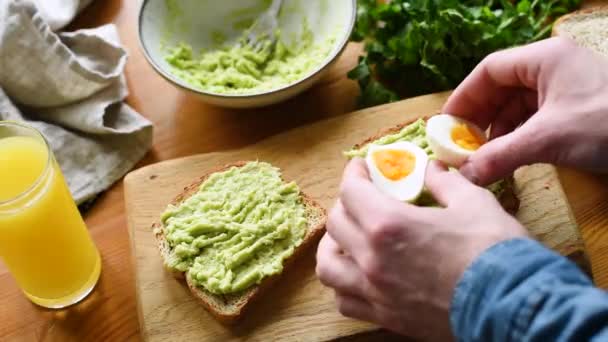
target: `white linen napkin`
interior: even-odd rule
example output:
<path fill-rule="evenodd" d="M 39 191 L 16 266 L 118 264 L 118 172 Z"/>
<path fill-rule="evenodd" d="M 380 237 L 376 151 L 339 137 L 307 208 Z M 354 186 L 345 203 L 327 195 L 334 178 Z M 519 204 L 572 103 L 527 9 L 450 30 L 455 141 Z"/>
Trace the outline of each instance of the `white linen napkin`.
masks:
<path fill-rule="evenodd" d="M 98 28 L 80 30 L 73 32 L 56 32 L 71 21 L 91 0 L 0 0 L 0 120 L 22 121 L 40 130 L 49 142 L 65 176 L 75 201 L 80 204 L 104 191 L 131 169 L 145 154 L 152 145 L 152 124 L 123 102 L 128 93 L 125 77 L 123 73 L 128 54 L 121 46 L 115 25 L 106 25 Z"/>

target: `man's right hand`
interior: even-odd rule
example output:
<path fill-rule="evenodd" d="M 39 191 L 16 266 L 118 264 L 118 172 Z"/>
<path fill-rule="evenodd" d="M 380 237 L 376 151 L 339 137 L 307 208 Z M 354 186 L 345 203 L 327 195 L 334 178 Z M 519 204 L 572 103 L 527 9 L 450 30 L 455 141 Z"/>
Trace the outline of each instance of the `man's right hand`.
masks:
<path fill-rule="evenodd" d="M 540 162 L 598 171 L 608 171 L 608 59 L 586 49 L 579 47 L 566 38 L 553 38 L 526 46 L 494 53 L 483 60 L 452 94 L 443 108 L 443 112 L 464 117 L 484 128 L 491 127 L 491 141 L 481 147 L 461 168 L 462 174 L 478 185 L 485 185 L 509 175 L 520 166 Z"/>

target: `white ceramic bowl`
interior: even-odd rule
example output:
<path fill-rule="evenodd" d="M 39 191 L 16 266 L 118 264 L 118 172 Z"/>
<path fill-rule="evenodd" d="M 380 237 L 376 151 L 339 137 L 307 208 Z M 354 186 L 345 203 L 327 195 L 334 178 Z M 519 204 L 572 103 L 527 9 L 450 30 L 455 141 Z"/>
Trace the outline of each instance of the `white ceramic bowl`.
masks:
<path fill-rule="evenodd" d="M 214 41 L 214 37 L 222 36 L 229 42 L 236 41 L 243 33 L 243 29 L 249 26 L 270 4 L 270 0 L 143 0 L 139 14 L 139 36 L 142 49 L 148 61 L 159 74 L 177 86 L 197 94 L 206 102 L 219 106 L 237 108 L 249 108 L 265 106 L 280 102 L 293 97 L 311 87 L 337 59 L 346 46 L 356 18 L 356 0 L 284 0 L 279 23 L 283 37 L 295 37 L 302 29 L 302 21 L 306 19 L 313 34 L 315 42 L 324 42 L 332 35 L 336 36 L 335 45 L 329 55 L 309 74 L 297 82 L 269 91 L 244 95 L 232 95 L 213 93 L 199 90 L 172 74 L 170 65 L 165 61 L 166 52 L 163 47 L 171 47 L 183 42 L 190 44 L 195 52 L 219 46 Z"/>

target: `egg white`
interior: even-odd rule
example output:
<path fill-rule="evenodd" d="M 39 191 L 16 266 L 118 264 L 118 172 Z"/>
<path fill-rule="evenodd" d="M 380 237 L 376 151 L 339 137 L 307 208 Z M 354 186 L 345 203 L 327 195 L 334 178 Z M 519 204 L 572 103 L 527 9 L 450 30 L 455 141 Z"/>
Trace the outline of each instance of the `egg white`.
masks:
<path fill-rule="evenodd" d="M 366 158 L 366 162 L 372 182 L 380 191 L 389 196 L 403 202 L 414 202 L 421 194 L 425 184 L 425 176 L 426 170 L 429 160 L 427 153 L 415 144 L 407 142 L 399 142 L 387 145 L 371 145 Z M 407 176 L 399 180 L 394 181 L 385 177 L 375 163 L 373 157 L 374 152 L 382 150 L 398 150 L 411 153 L 415 158 L 415 165 L 411 173 Z"/>
<path fill-rule="evenodd" d="M 437 159 L 453 167 L 460 167 L 466 160 L 470 156 L 476 151 L 468 150 L 460 146 L 453 141 L 451 135 L 452 130 L 456 125 L 465 124 L 469 126 L 472 130 L 485 140 L 487 135 L 476 125 L 466 120 L 447 114 L 442 114 L 431 117 L 427 122 L 426 129 L 426 137 L 430 147 L 433 151 Z"/>

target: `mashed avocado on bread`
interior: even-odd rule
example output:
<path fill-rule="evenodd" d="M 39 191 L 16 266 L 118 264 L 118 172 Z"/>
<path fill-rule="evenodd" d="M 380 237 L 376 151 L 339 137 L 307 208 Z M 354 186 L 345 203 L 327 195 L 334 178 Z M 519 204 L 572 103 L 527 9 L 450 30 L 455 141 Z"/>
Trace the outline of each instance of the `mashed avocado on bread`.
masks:
<path fill-rule="evenodd" d="M 227 294 L 239 292 L 259 283 L 265 278 L 282 272 L 284 260 L 291 256 L 304 239 L 307 229 L 306 209 L 298 186 L 294 183 L 284 183 L 278 169 L 264 162 L 250 162 L 240 167 L 232 167 L 222 172 L 211 174 L 200 186 L 197 192 L 177 205 L 170 205 L 161 217 L 164 233 L 171 250 L 166 265 L 173 270 L 186 273 L 192 283 L 214 294 Z"/>
<path fill-rule="evenodd" d="M 197 89 L 212 93 L 234 95 L 253 94 L 280 88 L 299 81 L 312 72 L 329 56 L 335 45 L 336 37 L 333 35 L 321 42 L 315 42 L 313 34 L 305 21 L 301 35 L 290 47 L 283 42 L 279 33 L 276 44 L 272 43 L 270 39 L 262 39 L 260 43 L 262 48 L 257 50 L 245 43 L 245 36 L 241 39 L 241 43 L 226 45 L 220 48 L 206 51 L 196 55 L 190 45 L 183 43 L 169 50 L 165 58 L 170 65 L 173 74 Z"/>
<path fill-rule="evenodd" d="M 422 118 L 406 126 L 397 132 L 395 133 L 385 135 L 365 145 L 358 148 L 354 148 L 346 152 L 345 155 L 350 159 L 358 157 L 361 158 L 365 158 L 367 154 L 370 145 L 386 145 L 398 142 L 411 142 L 426 151 L 430 159 L 434 159 L 433 153 L 426 139 L 426 133 L 425 122 Z"/>
<path fill-rule="evenodd" d="M 411 142 L 424 150 L 428 155 L 431 160 L 436 158 L 426 139 L 426 123 L 424 119 L 418 119 L 417 121 L 405 126 L 397 131 L 382 136 L 360 146 L 357 146 L 348 151 L 344 152 L 345 156 L 350 159 L 355 158 L 365 158 L 367 154 L 370 145 L 386 145 L 398 142 Z M 428 191 L 424 191 L 416 201 L 415 204 L 423 206 L 433 206 L 437 204 Z M 500 197 L 505 189 L 505 184 L 503 179 L 487 187 L 496 197 Z"/>

